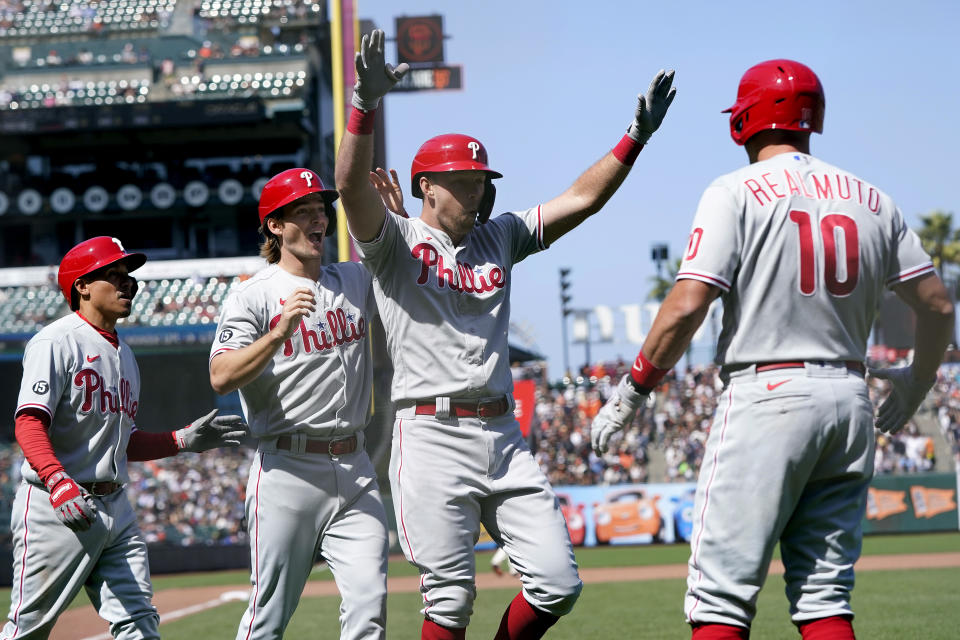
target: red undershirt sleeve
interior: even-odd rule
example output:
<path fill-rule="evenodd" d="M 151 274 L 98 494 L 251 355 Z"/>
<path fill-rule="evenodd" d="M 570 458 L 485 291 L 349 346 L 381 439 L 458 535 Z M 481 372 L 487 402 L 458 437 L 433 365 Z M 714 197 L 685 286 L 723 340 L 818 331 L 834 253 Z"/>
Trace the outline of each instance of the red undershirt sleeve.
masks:
<path fill-rule="evenodd" d="M 49 436 L 48 431 L 51 421 L 50 416 L 45 412 L 39 409 L 26 408 L 17 413 L 15 420 L 15 437 L 31 467 L 38 474 L 40 482 L 45 485 L 47 480 L 54 472 L 62 470 L 62 466 L 55 454 Z"/>
<path fill-rule="evenodd" d="M 168 457 L 176 455 L 179 451 L 173 432 L 152 433 L 136 430 L 131 433 L 126 452 L 129 461 L 144 461 Z"/>

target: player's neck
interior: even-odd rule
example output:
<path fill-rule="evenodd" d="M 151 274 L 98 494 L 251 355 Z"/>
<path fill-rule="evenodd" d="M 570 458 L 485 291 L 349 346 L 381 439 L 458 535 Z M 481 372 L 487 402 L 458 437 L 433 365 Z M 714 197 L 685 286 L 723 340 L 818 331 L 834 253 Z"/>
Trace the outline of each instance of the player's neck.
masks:
<path fill-rule="evenodd" d="M 420 217 L 423 222 L 432 228 L 442 231 L 446 234 L 454 246 L 459 246 L 463 241 L 472 229 L 472 225 L 465 230 L 453 228 L 455 224 L 445 224 L 442 218 L 435 209 L 424 206 Z M 458 222 L 452 219 L 447 222 Z"/>
<path fill-rule="evenodd" d="M 115 328 L 118 318 L 106 315 L 102 311 L 91 305 L 85 304 L 81 300 L 79 311 L 80 315 L 91 325 L 108 333 L 115 333 Z"/>
<path fill-rule="evenodd" d="M 280 268 L 293 275 L 306 278 L 315 281 L 319 280 L 320 274 L 322 270 L 322 257 L 315 260 L 303 260 L 287 252 L 282 252 L 278 265 Z"/>
<path fill-rule="evenodd" d="M 798 132 L 769 130 L 758 133 L 746 142 L 745 147 L 751 164 L 763 161 L 778 155 L 786 153 L 810 153 L 809 133 L 798 134 Z"/>

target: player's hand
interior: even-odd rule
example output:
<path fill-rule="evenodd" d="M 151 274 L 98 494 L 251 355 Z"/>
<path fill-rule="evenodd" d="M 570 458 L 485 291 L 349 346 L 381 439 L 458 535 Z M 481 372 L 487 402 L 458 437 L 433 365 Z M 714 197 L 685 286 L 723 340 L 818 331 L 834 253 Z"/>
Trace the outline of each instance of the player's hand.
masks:
<path fill-rule="evenodd" d="M 188 426 L 175 432 L 175 438 L 180 451 L 202 452 L 209 449 L 227 446 L 237 447 L 249 435 L 247 426 L 242 417 L 233 415 L 216 417 L 219 409 L 215 409 L 206 415 L 194 421 Z"/>
<path fill-rule="evenodd" d="M 664 118 L 666 113 L 676 94 L 676 89 L 672 87 L 675 70 L 666 71 L 660 70 L 651 82 L 646 94 L 639 94 L 634 121 L 628 126 L 627 135 L 641 144 L 646 144 L 653 133 L 658 129 Z"/>
<path fill-rule="evenodd" d="M 873 377 L 886 380 L 891 383 L 891 393 L 881 405 L 877 413 L 875 424 L 879 430 L 888 433 L 897 433 L 915 413 L 936 381 L 936 377 L 928 380 L 919 380 L 915 378 L 912 367 L 903 367 L 884 369 L 871 369 L 867 372 Z"/>
<path fill-rule="evenodd" d="M 93 502 L 82 490 L 76 482 L 63 471 L 57 471 L 47 479 L 46 486 L 49 493 L 49 499 L 59 520 L 70 529 L 76 532 L 89 530 L 96 519 L 97 510 Z"/>
<path fill-rule="evenodd" d="M 608 401 L 600 410 L 594 420 L 591 427 L 591 441 L 594 452 L 598 455 L 603 455 L 607 450 L 611 436 L 620 431 L 632 422 L 637 411 L 650 395 L 646 393 L 639 393 L 630 380 L 629 373 L 624 376 Z"/>
<path fill-rule="evenodd" d="M 301 319 L 308 317 L 315 309 L 316 300 L 313 291 L 305 287 L 298 287 L 285 298 L 280 318 L 273 330 L 279 333 L 281 341 L 289 339 L 299 327 Z"/>
<path fill-rule="evenodd" d="M 356 78 L 352 100 L 353 106 L 364 111 L 370 111 L 377 108 L 381 98 L 409 71 L 409 65 L 403 62 L 395 67 L 385 62 L 384 49 L 385 36 L 383 30 L 375 29 L 370 34 L 366 34 L 362 37 L 360 51 L 355 54 Z"/>
<path fill-rule="evenodd" d="M 369 178 L 371 184 L 378 192 L 385 206 L 393 213 L 405 218 L 409 218 L 403 204 L 403 193 L 396 169 L 390 169 L 389 176 L 384 169 L 379 167 L 374 171 L 370 171 Z"/>

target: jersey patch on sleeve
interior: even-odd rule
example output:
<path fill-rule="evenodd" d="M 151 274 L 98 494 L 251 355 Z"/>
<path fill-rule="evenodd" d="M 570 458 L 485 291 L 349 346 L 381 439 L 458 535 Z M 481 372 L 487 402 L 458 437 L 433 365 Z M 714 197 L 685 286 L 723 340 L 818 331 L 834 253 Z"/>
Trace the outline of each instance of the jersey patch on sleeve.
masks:
<path fill-rule="evenodd" d="M 31 388 L 34 393 L 40 395 L 46 394 L 49 390 L 49 383 L 44 380 L 40 380 L 35 382 Z"/>

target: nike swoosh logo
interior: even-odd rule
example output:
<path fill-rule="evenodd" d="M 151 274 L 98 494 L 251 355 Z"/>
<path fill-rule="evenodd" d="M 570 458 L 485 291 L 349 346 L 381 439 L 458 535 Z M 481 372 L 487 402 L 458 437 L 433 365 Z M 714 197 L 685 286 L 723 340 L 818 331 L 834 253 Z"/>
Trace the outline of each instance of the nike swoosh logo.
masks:
<path fill-rule="evenodd" d="M 775 383 L 767 383 L 767 389 L 770 391 L 774 390 L 778 387 L 792 380 L 793 379 L 788 379 Z"/>
<path fill-rule="evenodd" d="M 89 356 L 90 355 L 86 356 L 86 359 L 88 363 L 92 363 L 99 359 L 101 355 Z"/>

